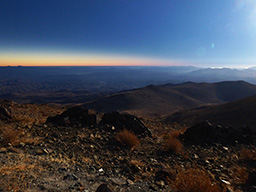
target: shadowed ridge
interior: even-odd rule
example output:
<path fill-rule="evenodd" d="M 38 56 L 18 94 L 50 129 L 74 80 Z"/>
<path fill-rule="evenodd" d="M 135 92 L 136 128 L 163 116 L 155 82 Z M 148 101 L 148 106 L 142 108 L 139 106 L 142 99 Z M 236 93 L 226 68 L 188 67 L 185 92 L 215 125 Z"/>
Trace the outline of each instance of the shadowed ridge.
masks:
<path fill-rule="evenodd" d="M 101 112 L 110 112 L 114 111 L 125 112 L 141 117 L 149 117 L 165 115 L 170 115 L 175 112 L 182 110 L 198 107 L 210 104 L 218 104 L 235 100 L 254 95 L 256 94 L 256 86 L 243 81 L 229 81 L 231 82 L 209 83 L 198 83 L 188 82 L 176 85 L 171 84 L 157 85 L 152 85 L 138 89 L 128 91 L 106 96 L 91 102 L 85 103 L 83 107 L 94 109 Z"/>

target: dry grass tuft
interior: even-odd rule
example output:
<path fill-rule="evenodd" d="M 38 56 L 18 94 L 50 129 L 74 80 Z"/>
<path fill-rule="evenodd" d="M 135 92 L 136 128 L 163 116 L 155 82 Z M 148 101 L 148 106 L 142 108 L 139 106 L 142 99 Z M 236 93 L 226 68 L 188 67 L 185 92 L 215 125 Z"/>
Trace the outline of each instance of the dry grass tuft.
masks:
<path fill-rule="evenodd" d="M 116 139 L 117 137 L 118 142 L 122 143 L 121 144 L 126 146 L 132 149 L 136 147 L 139 143 L 140 142 L 136 135 L 130 131 L 126 129 L 123 130 L 118 133 L 117 134 Z"/>
<path fill-rule="evenodd" d="M 186 170 L 178 169 L 177 172 L 178 172 L 175 179 L 172 183 L 172 189 L 177 192 L 220 192 L 222 191 L 220 187 L 215 183 L 212 180 L 208 175 L 206 171 L 207 170 L 196 168 L 190 168 Z"/>
<path fill-rule="evenodd" d="M 19 143 L 20 141 L 20 137 L 22 136 L 22 132 L 18 130 L 15 130 L 11 127 L 3 127 L 5 128 L 0 128 L 0 138 L 1 136 L 0 144 L 4 146 L 7 146 L 8 144 L 15 145 Z"/>
<path fill-rule="evenodd" d="M 233 181 L 234 183 L 239 185 L 240 184 L 245 184 L 247 183 L 249 174 L 246 168 L 245 167 L 241 167 L 237 165 L 236 166 L 232 168 L 232 173 Z"/>
<path fill-rule="evenodd" d="M 250 151 L 250 149 L 242 148 L 240 152 L 240 158 L 243 160 L 247 161 L 251 161 L 256 160 L 256 151 L 255 149 L 251 149 Z"/>
<path fill-rule="evenodd" d="M 175 131 L 171 132 L 168 134 L 164 136 L 165 143 L 164 145 L 164 149 L 168 151 L 171 151 L 177 154 L 178 153 L 182 150 L 183 146 L 181 142 L 180 142 L 178 138 L 181 132 L 181 131 L 177 130 L 179 131 Z"/>
<path fill-rule="evenodd" d="M 33 144 L 31 143 L 37 144 L 40 142 L 40 138 L 33 138 L 29 136 L 26 135 L 22 130 L 14 129 L 13 127 L 9 126 L 3 126 L 5 127 L 0 127 L 0 146 L 6 146 L 10 145 L 10 144 L 14 146 L 17 145 L 22 142 L 22 143 L 29 144 Z"/>

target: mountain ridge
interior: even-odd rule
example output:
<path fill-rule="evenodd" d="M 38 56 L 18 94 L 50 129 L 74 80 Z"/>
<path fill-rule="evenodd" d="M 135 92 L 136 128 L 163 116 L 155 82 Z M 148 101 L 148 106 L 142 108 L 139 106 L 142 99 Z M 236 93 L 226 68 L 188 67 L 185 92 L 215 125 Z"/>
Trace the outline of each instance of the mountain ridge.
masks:
<path fill-rule="evenodd" d="M 256 95 L 256 86 L 243 81 L 232 81 L 230 82 L 208 83 L 195 83 L 189 82 L 176 85 L 172 84 L 157 85 L 153 85 L 133 90 L 117 93 L 103 97 L 94 101 L 83 104 L 85 108 L 95 109 L 96 111 L 107 112 L 115 111 L 126 112 L 142 117 L 151 116 L 158 116 L 171 114 L 178 111 L 211 104 L 218 104 L 235 100 L 254 95 Z"/>

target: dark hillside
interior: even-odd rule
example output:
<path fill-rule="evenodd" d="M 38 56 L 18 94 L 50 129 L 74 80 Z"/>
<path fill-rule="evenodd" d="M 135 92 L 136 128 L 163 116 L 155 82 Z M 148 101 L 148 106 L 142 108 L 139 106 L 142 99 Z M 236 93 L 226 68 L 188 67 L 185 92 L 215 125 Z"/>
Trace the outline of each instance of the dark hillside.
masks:
<path fill-rule="evenodd" d="M 256 128 L 256 96 L 253 96 L 246 98 L 235 101 L 220 105 L 212 106 L 202 109 L 197 109 L 181 112 L 174 114 L 164 120 L 169 123 L 175 122 L 184 124 L 189 125 L 197 123 L 203 121 L 207 120 L 213 123 L 220 124 L 226 126 L 230 126 L 237 127 L 247 125 Z"/>
<path fill-rule="evenodd" d="M 194 83 L 190 82 L 176 85 L 171 84 L 159 85 L 153 85 L 138 89 L 119 93 L 107 96 L 97 100 L 84 104 L 85 107 L 95 109 L 98 111 L 107 112 L 115 111 L 128 112 L 136 115 L 145 117 L 148 116 L 152 116 L 169 115 L 180 110 L 188 109 L 211 104 L 218 104 L 235 100 L 254 95 L 256 94 L 256 86 L 243 81 L 235 81 L 233 82 L 207 83 Z"/>

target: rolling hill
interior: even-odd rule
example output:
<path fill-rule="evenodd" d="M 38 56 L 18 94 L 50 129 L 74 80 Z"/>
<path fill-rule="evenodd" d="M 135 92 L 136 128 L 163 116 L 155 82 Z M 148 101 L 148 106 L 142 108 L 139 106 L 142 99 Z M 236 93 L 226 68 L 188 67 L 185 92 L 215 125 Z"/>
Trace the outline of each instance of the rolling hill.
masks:
<path fill-rule="evenodd" d="M 210 106 L 203 108 L 194 109 L 180 112 L 178 112 L 169 117 L 165 119 L 165 122 L 172 123 L 176 122 L 181 124 L 188 125 L 195 124 L 207 120 L 212 123 L 221 125 L 226 126 L 239 127 L 247 125 L 256 128 L 256 96 L 253 96 L 245 98 L 239 100 L 219 105 L 214 106 Z"/>
<path fill-rule="evenodd" d="M 87 108 L 94 109 L 97 111 L 106 112 L 114 111 L 127 112 L 142 117 L 149 117 L 165 115 L 170 115 L 175 112 L 182 110 L 189 109 L 211 104 L 219 104 L 232 101 L 246 97 L 256 95 L 256 86 L 243 81 L 234 81 L 230 82 L 208 83 L 195 83 L 189 82 L 176 85 L 172 84 L 156 85 L 152 85 L 142 88 L 129 91 L 126 91 L 110 95 L 104 97 L 91 102 L 86 102 L 83 106 Z"/>

